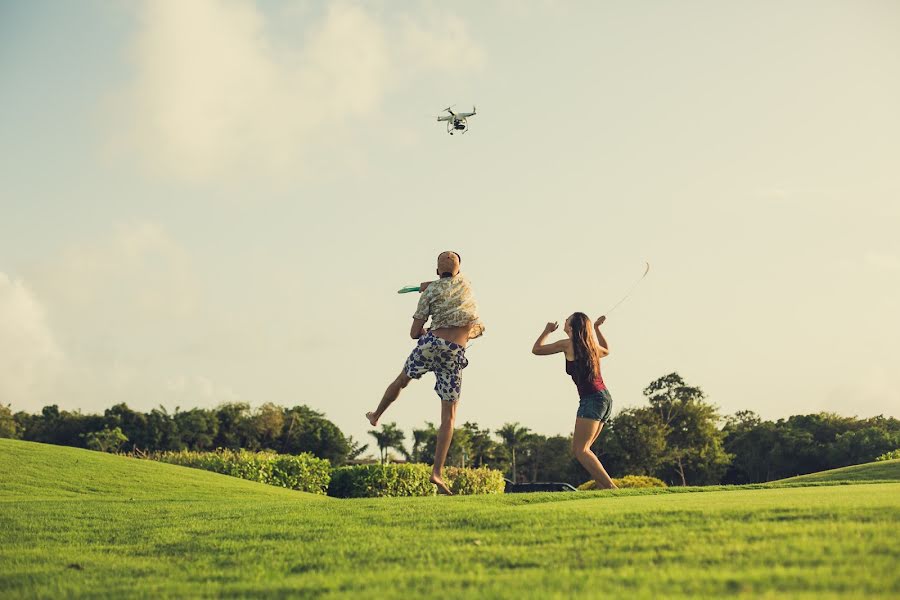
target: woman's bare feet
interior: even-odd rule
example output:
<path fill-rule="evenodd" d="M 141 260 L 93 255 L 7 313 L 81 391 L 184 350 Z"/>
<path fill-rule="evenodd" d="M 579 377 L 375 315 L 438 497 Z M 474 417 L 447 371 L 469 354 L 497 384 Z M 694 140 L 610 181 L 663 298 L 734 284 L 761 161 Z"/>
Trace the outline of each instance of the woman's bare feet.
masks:
<path fill-rule="evenodd" d="M 368 412 L 365 416 L 372 426 L 377 426 L 378 422 L 378 419 L 373 412 Z"/>
<path fill-rule="evenodd" d="M 444 495 L 453 495 L 449 488 L 441 477 L 433 474 L 430 479 L 431 483 L 437 486 L 438 493 Z"/>

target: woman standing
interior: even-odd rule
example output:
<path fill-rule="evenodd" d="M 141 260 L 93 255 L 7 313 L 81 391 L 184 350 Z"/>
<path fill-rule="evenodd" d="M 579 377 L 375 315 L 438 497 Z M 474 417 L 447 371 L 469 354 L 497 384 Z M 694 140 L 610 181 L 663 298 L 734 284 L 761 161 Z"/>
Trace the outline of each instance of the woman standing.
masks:
<path fill-rule="evenodd" d="M 611 413 L 612 399 L 603 381 L 600 370 L 600 359 L 609 354 L 608 345 L 599 328 L 605 321 L 605 316 L 599 317 L 592 327 L 590 319 L 584 313 L 576 312 L 565 321 L 564 330 L 568 337 L 553 343 L 544 344 L 546 337 L 559 328 L 556 322 L 548 323 L 534 345 L 532 351 L 534 355 L 549 355 L 563 352 L 566 359 L 566 373 L 571 376 L 577 387 L 580 399 L 573 439 L 573 452 L 578 461 L 584 466 L 596 483 L 597 488 L 613 489 L 617 487 L 591 449 Z"/>

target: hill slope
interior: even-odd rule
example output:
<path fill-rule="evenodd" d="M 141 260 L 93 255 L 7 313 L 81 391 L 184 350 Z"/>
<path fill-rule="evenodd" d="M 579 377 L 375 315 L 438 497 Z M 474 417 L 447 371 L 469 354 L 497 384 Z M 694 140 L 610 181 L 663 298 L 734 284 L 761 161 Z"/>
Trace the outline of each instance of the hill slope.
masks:
<path fill-rule="evenodd" d="M 900 459 L 874 462 L 828 470 L 784 479 L 777 482 L 815 482 L 838 481 L 900 481 Z"/>
<path fill-rule="evenodd" d="M 208 500 L 255 495 L 265 498 L 322 499 L 321 497 L 247 481 L 210 472 L 151 461 L 118 456 L 74 448 L 0 439 L 0 479 L 4 484 L 0 493 L 0 498 L 55 499 L 70 499 L 92 497 L 138 500 L 143 499 L 179 499 Z"/>
<path fill-rule="evenodd" d="M 402 598 L 444 595 L 454 597 L 658 597 L 787 596 L 793 598 L 896 597 L 900 584 L 896 563 L 900 555 L 900 483 L 638 495 L 622 492 L 591 492 L 482 497 L 337 500 L 299 493 L 200 471 L 67 448 L 0 440 L 0 597 L 307 597 Z"/>

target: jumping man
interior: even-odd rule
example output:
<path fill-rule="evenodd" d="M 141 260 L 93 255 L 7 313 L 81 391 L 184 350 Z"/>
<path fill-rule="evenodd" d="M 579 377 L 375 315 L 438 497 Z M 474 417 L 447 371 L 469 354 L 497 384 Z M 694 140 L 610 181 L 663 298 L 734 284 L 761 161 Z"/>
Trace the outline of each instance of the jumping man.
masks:
<path fill-rule="evenodd" d="M 419 341 L 407 359 L 402 371 L 388 387 L 376 410 L 365 414 L 371 425 L 375 427 L 383 413 L 412 379 L 419 379 L 428 371 L 435 373 L 436 382 L 434 388 L 441 401 L 441 423 L 437 438 L 431 482 L 436 485 L 440 493 L 450 495 L 450 491 L 442 477 L 442 471 L 453 435 L 457 402 L 460 398 L 462 370 L 469 364 L 464 351 L 469 340 L 479 337 L 485 331 L 468 281 L 460 272 L 460 257 L 456 252 L 446 251 L 438 255 L 437 266 L 438 281 L 421 283 L 421 294 L 409 335 Z M 431 329 L 424 329 L 430 316 Z"/>

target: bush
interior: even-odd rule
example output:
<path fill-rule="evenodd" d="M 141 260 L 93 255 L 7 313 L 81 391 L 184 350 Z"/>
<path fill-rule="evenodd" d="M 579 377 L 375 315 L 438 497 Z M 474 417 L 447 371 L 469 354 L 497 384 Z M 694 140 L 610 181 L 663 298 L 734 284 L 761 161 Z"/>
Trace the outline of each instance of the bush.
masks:
<path fill-rule="evenodd" d="M 619 488 L 642 488 L 663 487 L 667 487 L 666 483 L 660 479 L 649 476 L 627 475 L 614 481 Z"/>
<path fill-rule="evenodd" d="M 657 478 L 648 476 L 628 475 L 621 478 L 613 478 L 613 482 L 620 488 L 640 488 L 663 487 L 667 487 L 666 483 Z M 596 489 L 596 482 L 592 479 L 577 487 L 580 490 L 591 490 Z"/>
<path fill-rule="evenodd" d="M 325 494 L 331 479 L 329 461 L 306 453 L 297 455 L 279 454 L 272 452 L 252 452 L 244 450 L 235 451 L 224 449 L 220 449 L 214 452 L 197 452 L 193 451 L 165 452 L 150 455 L 154 460 L 189 467 L 202 469 L 258 482 L 316 494 Z"/>
<path fill-rule="evenodd" d="M 83 435 L 88 449 L 104 452 L 116 453 L 128 439 L 124 434 L 119 426 L 112 428 L 106 427 L 101 431 L 91 432 L 86 435 Z"/>
<path fill-rule="evenodd" d="M 340 467 L 332 471 L 331 482 L 328 488 L 328 495 L 341 498 L 374 497 L 427 496 L 435 495 L 435 487 L 430 481 L 431 467 L 423 464 L 373 464 Z"/>
<path fill-rule="evenodd" d="M 373 464 L 341 467 L 333 470 L 328 495 L 343 498 L 368 497 L 430 496 L 436 493 L 435 485 L 430 482 L 431 466 L 423 464 Z M 505 485 L 502 472 L 486 468 L 462 468 L 448 467 L 445 471 L 445 480 L 453 493 L 462 495 L 503 493 Z"/>
<path fill-rule="evenodd" d="M 11 409 L 10 405 L 6 405 L 0 404 L 0 438 L 5 438 L 18 439 L 20 431 L 17 423 Z"/>
<path fill-rule="evenodd" d="M 447 467 L 445 471 L 445 479 L 453 493 L 461 495 L 492 494 L 504 493 L 505 483 L 503 472 L 485 467 L 477 468 L 465 468 Z"/>
<path fill-rule="evenodd" d="M 877 457 L 874 461 L 885 461 L 889 460 L 900 459 L 900 449 L 895 449 L 895 450 L 885 453 Z"/>

